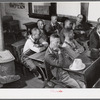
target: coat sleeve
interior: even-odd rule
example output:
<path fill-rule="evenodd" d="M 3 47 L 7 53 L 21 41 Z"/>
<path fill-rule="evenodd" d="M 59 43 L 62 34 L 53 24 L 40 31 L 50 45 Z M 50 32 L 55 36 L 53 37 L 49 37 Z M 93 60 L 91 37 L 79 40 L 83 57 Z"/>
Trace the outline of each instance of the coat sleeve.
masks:
<path fill-rule="evenodd" d="M 63 59 L 62 54 L 57 55 L 60 57 L 56 58 L 55 59 L 54 55 L 50 54 L 48 56 L 47 54 L 45 61 L 46 59 L 46 62 L 50 64 L 52 66 L 58 67 L 62 67 L 63 61 Z"/>
<path fill-rule="evenodd" d="M 90 46 L 89 44 L 90 48 L 90 49 L 95 48 L 96 48 L 96 43 L 95 38 L 93 34 L 93 32 L 90 36 Z"/>
<path fill-rule="evenodd" d="M 61 30 L 60 35 L 61 44 L 63 44 L 65 39 L 64 35 L 63 34 L 63 30 Z"/>

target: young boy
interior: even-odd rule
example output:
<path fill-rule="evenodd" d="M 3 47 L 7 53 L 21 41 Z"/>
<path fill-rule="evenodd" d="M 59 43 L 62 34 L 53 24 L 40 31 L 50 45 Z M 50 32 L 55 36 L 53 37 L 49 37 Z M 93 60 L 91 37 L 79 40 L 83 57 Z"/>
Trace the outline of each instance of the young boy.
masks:
<path fill-rule="evenodd" d="M 67 56 L 66 59 L 65 59 L 63 55 L 64 51 L 63 53 L 63 47 L 61 50 L 60 44 L 60 40 L 59 36 L 55 35 L 57 34 L 52 34 L 50 37 L 50 44 L 47 50 L 46 49 L 45 58 L 45 62 L 48 75 L 49 74 L 48 79 L 50 80 L 51 77 L 50 76 L 51 74 L 50 73 L 52 73 L 54 77 L 58 78 L 59 82 L 60 82 L 72 88 L 84 88 L 85 86 L 84 82 L 77 78 L 78 79 L 75 79 L 69 75 L 69 72 L 63 70 L 62 68 L 66 67 L 65 68 L 71 64 L 72 63 L 67 60 L 69 60 Z M 66 65 L 64 64 L 65 60 L 67 62 Z M 64 55 L 66 55 L 65 53 Z"/>
<path fill-rule="evenodd" d="M 48 44 L 48 43 L 41 38 L 40 37 L 40 33 L 39 29 L 35 28 L 34 27 L 31 31 L 32 34 L 30 35 L 25 44 L 23 50 L 22 58 L 22 62 L 28 69 L 29 67 L 29 70 L 37 76 L 40 74 L 38 72 L 36 66 L 34 63 L 34 61 L 33 61 L 29 58 L 27 57 L 30 55 L 34 53 L 41 52 L 47 48 Z"/>
<path fill-rule="evenodd" d="M 59 36 L 59 32 L 60 32 L 62 28 L 60 24 L 58 23 L 57 19 L 57 15 L 52 15 L 51 18 L 51 22 L 45 26 L 46 31 L 48 35 L 49 36 L 54 33 L 57 33 Z"/>

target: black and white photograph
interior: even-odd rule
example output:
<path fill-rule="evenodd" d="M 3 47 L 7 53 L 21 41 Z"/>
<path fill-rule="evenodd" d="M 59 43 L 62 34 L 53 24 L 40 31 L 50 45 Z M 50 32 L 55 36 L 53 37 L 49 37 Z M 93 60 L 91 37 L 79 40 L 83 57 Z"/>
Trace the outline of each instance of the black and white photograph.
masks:
<path fill-rule="evenodd" d="M 69 1 L 59 2 L 54 1 L 46 2 L 0 2 L 0 88 L 3 89 L 31 89 L 56 89 L 60 88 L 65 89 L 90 88 L 88 89 L 94 88 L 92 89 L 100 88 L 100 2 L 89 1 L 85 2 L 78 1 L 68 2 Z M 57 91 L 62 93 L 62 90 Z M 54 90 L 53 92 L 58 92 Z"/>

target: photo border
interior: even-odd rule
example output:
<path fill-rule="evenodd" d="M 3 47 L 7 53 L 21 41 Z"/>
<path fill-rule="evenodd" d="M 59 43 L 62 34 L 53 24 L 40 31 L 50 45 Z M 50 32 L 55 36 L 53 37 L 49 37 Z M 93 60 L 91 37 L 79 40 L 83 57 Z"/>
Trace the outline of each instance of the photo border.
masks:
<path fill-rule="evenodd" d="M 78 99 L 82 100 L 91 99 L 93 100 L 98 99 L 100 98 L 100 89 L 61 89 L 63 88 L 59 89 L 11 89 L 7 88 L 9 89 L 0 89 L 0 99 L 3 100 L 1 99 L 8 100 L 8 99 L 12 100 L 10 99 L 14 100 L 14 99 L 18 100 L 23 99 L 25 100 L 30 99 L 28 100 L 32 99 L 35 100 L 35 99 L 39 100 L 37 99 L 41 100 L 42 98 L 43 100 L 45 99 L 49 100 L 48 99 L 50 100 L 51 98 L 52 100 L 55 99 L 60 100 L 64 99 L 73 100 Z M 5 3 L 8 2 L 47 2 L 45 1 L 49 2 L 54 1 L 54 0 L 0 0 L 0 3 L 5 2 Z M 86 2 L 90 1 L 89 2 L 93 1 L 96 2 L 100 2 L 99 0 L 83 0 L 82 2 Z M 79 1 L 81 2 L 80 0 L 71 0 L 72 1 L 70 2 L 75 2 Z M 61 2 L 66 2 L 71 1 L 69 0 L 62 0 L 63 1 Z M 55 0 L 57 1 L 61 1 L 61 0 Z"/>

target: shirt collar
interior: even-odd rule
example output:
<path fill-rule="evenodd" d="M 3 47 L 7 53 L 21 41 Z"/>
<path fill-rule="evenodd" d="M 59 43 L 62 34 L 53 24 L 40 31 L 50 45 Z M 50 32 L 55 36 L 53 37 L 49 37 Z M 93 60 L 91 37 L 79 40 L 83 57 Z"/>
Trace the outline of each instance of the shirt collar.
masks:
<path fill-rule="evenodd" d="M 33 40 L 32 41 L 32 42 L 36 42 L 35 41 L 31 36 L 30 34 L 29 39 Z"/>
<path fill-rule="evenodd" d="M 51 21 L 51 25 L 54 26 L 57 24 L 55 23 L 54 25 Z"/>

